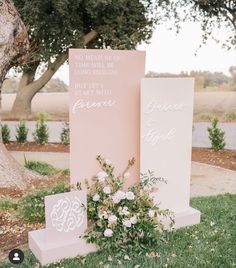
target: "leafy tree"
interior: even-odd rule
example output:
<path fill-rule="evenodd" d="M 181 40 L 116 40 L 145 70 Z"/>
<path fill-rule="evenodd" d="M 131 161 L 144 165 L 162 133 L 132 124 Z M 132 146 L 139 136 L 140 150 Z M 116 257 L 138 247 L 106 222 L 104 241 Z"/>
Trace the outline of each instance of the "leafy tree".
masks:
<path fill-rule="evenodd" d="M 25 27 L 18 14 L 11 0 L 0 0 L 0 111 L 1 109 L 1 87 L 6 74 L 10 67 L 24 60 L 24 55 L 27 49 L 28 45 L 28 39 Z M 17 187 L 22 189 L 26 188 L 28 183 L 33 179 L 40 178 L 41 176 L 27 170 L 23 167 L 12 157 L 3 144 L 2 135 L 0 135 L 0 187 L 8 187 L 12 186 Z"/>
<path fill-rule="evenodd" d="M 223 24 L 228 28 L 229 37 L 225 41 L 224 46 L 229 49 L 234 47 L 236 43 L 236 1 L 232 0 L 159 0 L 162 9 L 164 13 L 163 16 L 168 19 L 170 18 L 174 18 L 175 24 L 177 27 L 178 32 L 181 26 L 181 22 L 185 21 L 189 21 L 200 22 L 203 32 L 203 43 L 205 43 L 209 37 L 209 36 L 213 36 L 213 31 L 216 27 L 220 29 Z"/>
<path fill-rule="evenodd" d="M 153 13 L 155 1 L 149 0 L 131 0 L 127 1 L 121 0 L 45 0 L 40 1 L 36 0 L 14 0 L 15 4 L 29 30 L 30 49 L 27 64 L 22 67 L 23 73 L 19 86 L 18 93 L 12 111 L 16 115 L 28 115 L 31 111 L 31 101 L 34 96 L 51 78 L 61 65 L 67 61 L 68 57 L 68 50 L 70 47 L 83 48 L 99 48 L 126 49 L 134 49 L 138 43 L 151 37 L 155 21 Z M 41 71 L 41 75 L 37 80 L 35 77 L 36 72 Z"/>

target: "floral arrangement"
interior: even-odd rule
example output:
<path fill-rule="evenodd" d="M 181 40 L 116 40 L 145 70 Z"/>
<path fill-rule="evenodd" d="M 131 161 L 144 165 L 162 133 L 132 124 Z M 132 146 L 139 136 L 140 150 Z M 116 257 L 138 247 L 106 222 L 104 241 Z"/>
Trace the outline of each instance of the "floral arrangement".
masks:
<path fill-rule="evenodd" d="M 166 216 L 171 217 L 169 210 L 161 210 L 154 202 L 150 195 L 157 182 L 165 182 L 164 178 L 156 178 L 150 170 L 147 174 L 141 174 L 141 181 L 124 192 L 124 182 L 130 175 L 129 170 L 134 164 L 134 159 L 130 160 L 124 172 L 118 178 L 114 174 L 114 167 L 110 160 L 98 156 L 96 160 L 100 163 L 101 170 L 94 178 L 91 186 L 86 182 L 88 190 L 88 218 L 91 224 L 86 236 L 88 242 L 95 243 L 104 249 L 124 249 L 128 246 L 133 248 L 142 249 L 150 244 L 157 238 L 158 234 L 164 230 L 163 225 L 159 219 L 158 221 L 158 216 Z"/>

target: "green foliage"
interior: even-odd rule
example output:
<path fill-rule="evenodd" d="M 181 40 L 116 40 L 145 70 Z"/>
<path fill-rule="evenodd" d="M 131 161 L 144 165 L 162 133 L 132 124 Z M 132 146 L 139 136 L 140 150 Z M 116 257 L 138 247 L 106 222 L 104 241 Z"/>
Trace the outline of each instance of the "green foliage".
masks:
<path fill-rule="evenodd" d="M 2 126 L 1 124 L 1 130 L 3 143 L 9 143 L 10 139 L 10 129 L 8 125 L 7 124 L 3 124 Z"/>
<path fill-rule="evenodd" d="M 20 122 L 16 128 L 16 139 L 18 143 L 25 143 L 27 141 L 27 137 L 29 130 L 29 129 L 26 125 L 25 121 L 20 121 Z"/>
<path fill-rule="evenodd" d="M 96 243 L 100 248 L 109 250 L 114 249 L 118 249 L 124 253 L 129 248 L 136 252 L 141 252 L 148 249 L 151 243 L 153 243 L 163 230 L 163 226 L 156 216 L 170 217 L 168 210 L 160 210 L 151 197 L 150 193 L 157 182 L 163 181 L 163 178 L 156 178 L 150 170 L 147 174 L 142 174 L 141 179 L 139 183 L 131 187 L 125 192 L 123 191 L 125 179 L 129 176 L 128 170 L 134 163 L 134 159 L 130 160 L 127 167 L 121 176 L 115 177 L 113 172 L 114 168 L 109 160 L 104 159 L 99 156 L 97 158 L 102 170 L 94 179 L 94 183 L 90 186 L 87 184 L 89 190 L 88 199 L 88 218 L 92 224 L 86 236 L 88 242 Z"/>
<path fill-rule="evenodd" d="M 147 0 L 143 1 L 139 0 L 132 0 L 128 1 L 118 0 L 88 0 L 84 1 L 66 0 L 50 0 L 46 1 L 30 0 L 15 0 L 14 2 L 24 22 L 29 28 L 29 36 L 32 52 L 33 62 L 38 61 L 47 62 L 56 56 L 66 51 L 71 47 L 76 48 L 82 47 L 83 37 L 93 29 L 98 33 L 96 39 L 87 47 L 92 48 L 134 49 L 137 44 L 150 38 L 153 29 L 155 18 L 154 13 L 154 5 L 155 1 Z"/>
<path fill-rule="evenodd" d="M 69 144 L 70 140 L 70 132 L 69 123 L 65 122 L 64 123 L 60 137 L 62 145 L 63 144 Z"/>
<path fill-rule="evenodd" d="M 64 183 L 59 183 L 50 190 L 39 190 L 25 196 L 19 201 L 18 208 L 18 213 L 19 217 L 27 221 L 37 223 L 43 223 L 45 220 L 45 212 L 44 197 L 50 195 L 52 195 L 60 193 L 68 192 L 70 191 L 69 186 L 68 186 Z"/>
<path fill-rule="evenodd" d="M 120 250 L 116 251 L 112 251 L 104 250 L 90 254 L 85 257 L 81 257 L 63 260 L 58 263 L 54 263 L 47 266 L 49 268 L 68 267 L 72 268 L 76 267 L 85 268 L 105 267 L 118 268 L 132 268 L 136 267 L 145 268 L 171 267 L 176 268 L 183 268 L 187 267 L 196 268 L 219 268 L 234 267 L 236 262 L 236 258 L 235 254 L 236 250 L 235 236 L 236 230 L 236 211 L 235 207 L 236 199 L 236 195 L 227 194 L 217 196 L 194 198 L 191 201 L 191 206 L 201 210 L 201 223 L 197 225 L 182 228 L 172 232 L 168 232 L 162 235 L 156 242 L 151 244 L 148 251 L 143 250 L 141 255 L 128 248 L 126 252 L 126 259 L 120 254 Z M 24 262 L 21 265 L 22 268 L 36 267 L 38 261 L 31 252 L 26 251 Z M 12 265 L 7 258 L 6 262 L 0 262 L 0 268 L 11 268 Z"/>
<path fill-rule="evenodd" d="M 219 120 L 216 116 L 212 121 L 212 126 L 207 128 L 209 135 L 209 140 L 210 138 L 212 148 L 216 151 L 220 150 L 224 148 L 226 144 L 225 141 L 225 132 L 219 128 L 218 129 L 217 125 L 219 121 Z"/>
<path fill-rule="evenodd" d="M 9 198 L 0 198 L 0 210 L 7 210 L 14 209 L 14 211 L 17 207 L 17 205 L 15 201 Z"/>
<path fill-rule="evenodd" d="M 47 120 L 47 116 L 44 114 L 42 113 L 38 115 L 38 120 L 37 120 L 35 132 L 33 134 L 34 139 L 37 144 L 41 144 L 41 145 L 49 143 L 48 142 L 49 136 L 49 132 L 48 127 L 46 122 Z"/>
<path fill-rule="evenodd" d="M 45 162 L 37 161 L 28 161 L 28 159 L 25 163 L 25 167 L 31 170 L 35 171 L 40 174 L 46 176 L 52 176 L 59 173 L 61 170 L 56 168 L 53 166 Z"/>

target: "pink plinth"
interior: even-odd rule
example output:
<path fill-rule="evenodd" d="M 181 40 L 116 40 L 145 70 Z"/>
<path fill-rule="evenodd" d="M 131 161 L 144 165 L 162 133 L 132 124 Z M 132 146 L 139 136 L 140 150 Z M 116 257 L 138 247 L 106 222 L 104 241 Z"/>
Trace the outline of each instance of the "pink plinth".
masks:
<path fill-rule="evenodd" d="M 58 237 L 54 239 L 50 239 L 49 232 L 51 230 L 43 229 L 40 230 L 29 232 L 29 247 L 30 249 L 43 266 L 44 265 L 62 260 L 64 258 L 73 258 L 77 256 L 83 256 L 89 253 L 97 251 L 97 246 L 93 244 L 88 244 L 84 238 L 75 237 L 72 239 L 61 239 Z"/>

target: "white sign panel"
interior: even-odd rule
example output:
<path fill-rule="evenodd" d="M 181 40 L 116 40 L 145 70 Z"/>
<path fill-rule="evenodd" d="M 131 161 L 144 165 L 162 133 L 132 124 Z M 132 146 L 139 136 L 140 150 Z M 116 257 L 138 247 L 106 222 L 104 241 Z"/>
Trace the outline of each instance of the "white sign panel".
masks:
<path fill-rule="evenodd" d="M 176 213 L 185 211 L 189 208 L 190 186 L 191 156 L 192 132 L 193 101 L 194 91 L 194 79 L 190 78 L 147 78 L 142 80 L 141 91 L 141 171 L 146 172 L 150 170 L 155 172 L 155 175 L 163 177 L 167 180 L 167 184 L 162 183 L 158 184 L 158 189 L 153 194 L 156 202 L 158 202 L 162 208 L 167 208 Z"/>

